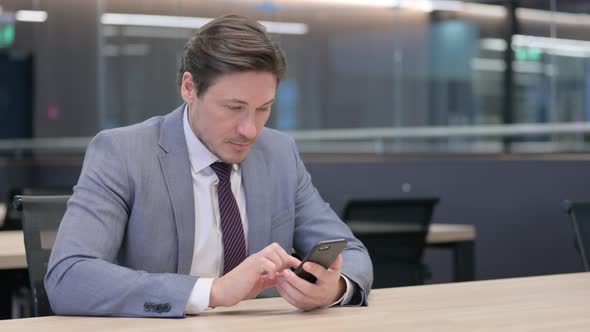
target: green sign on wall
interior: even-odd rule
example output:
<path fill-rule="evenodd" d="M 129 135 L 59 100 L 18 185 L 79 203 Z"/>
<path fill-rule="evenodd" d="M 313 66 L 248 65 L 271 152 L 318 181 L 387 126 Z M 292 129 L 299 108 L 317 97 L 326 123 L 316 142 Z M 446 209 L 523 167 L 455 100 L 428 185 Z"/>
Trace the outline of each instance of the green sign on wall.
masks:
<path fill-rule="evenodd" d="M 2 10 L 0 6 L 0 48 L 5 48 L 9 47 L 13 44 L 15 36 L 15 30 L 14 26 L 15 18 L 13 13 L 2 13 Z"/>
<path fill-rule="evenodd" d="M 10 25 L 3 24 L 5 25 L 0 25 L 0 48 L 6 48 L 11 46 L 14 41 L 14 25 L 10 24 Z"/>
<path fill-rule="evenodd" d="M 523 61 L 538 62 L 541 60 L 542 52 L 541 50 L 537 48 L 525 47 L 520 47 L 515 49 L 515 56 L 518 61 Z"/>

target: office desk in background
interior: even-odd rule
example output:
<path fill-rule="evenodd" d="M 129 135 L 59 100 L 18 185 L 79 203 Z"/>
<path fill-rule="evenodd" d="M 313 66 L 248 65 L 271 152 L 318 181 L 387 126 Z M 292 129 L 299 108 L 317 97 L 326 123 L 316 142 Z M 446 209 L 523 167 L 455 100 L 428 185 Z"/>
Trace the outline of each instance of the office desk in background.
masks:
<path fill-rule="evenodd" d="M 475 266 L 475 248 L 476 230 L 473 225 L 449 224 L 441 224 L 435 223 L 430 225 L 429 232 L 426 239 L 427 246 L 441 248 L 450 249 L 453 254 L 453 280 L 457 282 L 466 281 L 472 281 L 476 279 Z M 403 225 L 383 222 L 363 221 L 350 221 L 348 224 L 354 234 L 361 235 L 380 233 L 379 234 L 395 233 L 415 230 L 415 226 L 411 226 L 409 230 Z"/>
<path fill-rule="evenodd" d="M 435 246 L 451 246 L 455 252 L 455 279 L 458 281 L 469 281 L 473 280 L 474 271 L 474 265 L 473 242 L 476 236 L 474 227 L 470 225 L 432 224 L 427 239 L 427 244 Z M 22 231 L 0 231 L 0 269 L 23 269 L 27 268 L 25 248 Z M 363 222 L 361 226 L 354 223 L 349 224 L 353 232 L 376 231 L 392 231 L 392 225 L 384 224 L 373 225 L 370 223 Z M 464 265 L 466 272 L 456 272 Z"/>
<path fill-rule="evenodd" d="M 297 311 L 281 298 L 250 300 L 230 308 L 218 308 L 194 317 L 182 319 L 158 319 L 63 317 L 59 316 L 0 321 L 0 330 L 4 332 L 21 331 L 35 332 L 80 331 L 90 332 L 97 331 L 251 331 L 372 331 L 450 331 L 454 332 L 473 331 L 587 331 L 590 324 L 588 305 L 590 297 L 590 272 L 584 273 L 522 278 L 383 289 L 374 290 L 370 296 L 368 307 L 339 307 L 308 312 Z"/>
<path fill-rule="evenodd" d="M 5 219 L 6 217 L 7 211 L 7 207 L 5 203 L 0 203 L 0 227 L 2 227 Z"/>
<path fill-rule="evenodd" d="M 28 274 L 26 270 L 27 266 L 23 235 L 22 231 L 0 231 L 0 284 L 0 319 L 23 317 L 25 314 L 26 308 L 30 308 L 30 295 L 20 292 L 21 287 L 27 287 L 28 283 L 27 278 Z M 21 308 L 20 306 L 15 307 L 15 303 L 23 304 Z"/>
<path fill-rule="evenodd" d="M 24 239 L 22 231 L 18 230 L 19 231 L 0 231 L 0 269 L 4 270 L 9 269 L 26 269 L 27 267 Z"/>

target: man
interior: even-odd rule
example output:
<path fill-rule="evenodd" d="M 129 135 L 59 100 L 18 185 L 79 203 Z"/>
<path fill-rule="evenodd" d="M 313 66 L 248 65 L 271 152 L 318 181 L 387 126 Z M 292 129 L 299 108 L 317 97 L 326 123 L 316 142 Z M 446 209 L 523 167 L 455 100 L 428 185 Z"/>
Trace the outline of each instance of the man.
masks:
<path fill-rule="evenodd" d="M 365 305 L 372 281 L 372 266 L 365 248 L 320 197 L 298 155 L 293 141 L 287 135 L 265 128 L 279 81 L 286 69 L 284 56 L 258 23 L 245 17 L 230 15 L 215 20 L 203 27 L 187 42 L 180 66 L 178 80 L 184 105 L 166 116 L 152 118 L 142 123 L 99 133 L 89 145 L 80 177 L 61 224 L 50 259 L 45 285 L 52 309 L 57 314 L 82 315 L 181 317 L 219 306 L 230 306 L 252 297 L 277 294 L 296 307 L 305 310 L 341 304 Z M 349 243 L 329 269 L 308 262 L 304 269 L 318 279 L 312 284 L 296 276 L 290 269 L 299 265 L 300 261 L 290 255 L 292 249 L 304 256 L 318 241 L 344 237 Z"/>

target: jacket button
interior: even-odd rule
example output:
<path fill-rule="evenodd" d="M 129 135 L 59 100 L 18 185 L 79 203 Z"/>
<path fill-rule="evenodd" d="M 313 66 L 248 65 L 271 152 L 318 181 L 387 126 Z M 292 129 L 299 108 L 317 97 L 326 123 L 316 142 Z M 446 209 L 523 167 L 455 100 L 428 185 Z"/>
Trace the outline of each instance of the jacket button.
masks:
<path fill-rule="evenodd" d="M 169 312 L 171 309 L 171 305 L 169 303 L 165 303 L 163 306 L 163 311 L 165 312 Z"/>
<path fill-rule="evenodd" d="M 145 304 L 144 302 L 144 310 L 145 312 L 149 312 L 150 310 L 150 305 L 147 301 Z"/>

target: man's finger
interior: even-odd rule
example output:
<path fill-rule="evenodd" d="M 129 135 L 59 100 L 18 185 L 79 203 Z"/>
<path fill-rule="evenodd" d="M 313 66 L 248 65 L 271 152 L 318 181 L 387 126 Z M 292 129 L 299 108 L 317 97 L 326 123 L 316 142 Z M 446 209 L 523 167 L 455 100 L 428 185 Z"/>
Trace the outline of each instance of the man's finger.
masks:
<path fill-rule="evenodd" d="M 311 296 L 317 293 L 317 286 L 298 276 L 290 270 L 284 270 L 281 275 L 283 280 L 291 285 L 295 288 L 301 293 L 308 296 Z"/>
<path fill-rule="evenodd" d="M 300 265 L 301 261 L 295 257 L 289 254 L 281 248 L 280 253 L 281 258 L 284 264 L 284 268 L 291 267 L 295 268 Z"/>
<path fill-rule="evenodd" d="M 318 280 L 322 280 L 325 279 L 328 275 L 328 271 L 322 266 L 318 264 L 311 262 L 307 262 L 303 264 L 303 269 L 307 272 L 315 276 Z"/>
<path fill-rule="evenodd" d="M 273 251 L 273 252 L 268 253 L 266 257 L 273 262 L 276 266 L 276 271 L 279 272 L 283 270 L 284 268 L 284 263 L 280 256 L 277 252 Z"/>
<path fill-rule="evenodd" d="M 304 294 L 298 289 L 290 282 L 289 278 L 282 278 L 277 284 L 276 288 L 279 289 L 279 288 L 286 294 L 296 303 L 293 304 L 299 308 L 306 307 L 306 295 Z"/>
<path fill-rule="evenodd" d="M 285 250 L 279 244 L 275 242 L 273 242 L 273 243 L 264 248 L 263 251 L 270 252 L 275 252 L 282 256 L 287 256 L 287 254 Z"/>
<path fill-rule="evenodd" d="M 289 256 L 287 260 L 288 260 L 287 264 L 289 267 L 296 268 L 301 264 L 301 261 L 297 258 L 293 256 Z"/>
<path fill-rule="evenodd" d="M 261 288 L 262 290 L 276 286 L 277 282 L 277 278 L 272 279 L 270 278 L 262 278 L 261 284 Z"/>
<path fill-rule="evenodd" d="M 277 272 L 277 268 L 276 264 L 267 258 L 266 257 L 262 257 L 259 266 L 261 270 L 261 274 L 267 277 L 267 278 L 274 279 Z"/>
<path fill-rule="evenodd" d="M 272 260 L 276 259 L 280 260 L 280 266 L 279 271 L 286 267 L 291 267 L 293 264 L 293 256 L 289 255 L 279 244 L 275 242 L 263 249 L 263 254 L 269 257 L 271 256 L 276 258 Z"/>
<path fill-rule="evenodd" d="M 289 303 L 295 307 L 301 309 L 299 306 L 298 302 L 294 299 L 293 299 L 289 293 L 285 291 L 283 286 L 279 283 L 275 287 L 281 297 L 283 298 Z"/>

